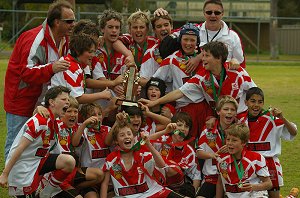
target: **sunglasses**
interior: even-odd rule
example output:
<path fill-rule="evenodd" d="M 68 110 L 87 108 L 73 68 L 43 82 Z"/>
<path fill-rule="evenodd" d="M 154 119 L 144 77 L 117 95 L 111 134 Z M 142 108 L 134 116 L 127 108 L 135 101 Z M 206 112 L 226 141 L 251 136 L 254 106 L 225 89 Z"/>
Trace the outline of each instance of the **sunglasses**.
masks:
<path fill-rule="evenodd" d="M 208 15 L 212 15 L 214 13 L 216 16 L 221 14 L 223 12 L 219 11 L 206 11 L 204 12 Z"/>
<path fill-rule="evenodd" d="M 68 24 L 71 24 L 75 22 L 75 19 L 59 19 L 62 21 Z"/>

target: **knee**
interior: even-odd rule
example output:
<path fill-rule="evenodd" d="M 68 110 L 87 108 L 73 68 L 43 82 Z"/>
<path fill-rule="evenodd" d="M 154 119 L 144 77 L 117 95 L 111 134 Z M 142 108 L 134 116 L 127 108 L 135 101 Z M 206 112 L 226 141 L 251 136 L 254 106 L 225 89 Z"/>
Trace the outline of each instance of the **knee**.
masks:
<path fill-rule="evenodd" d="M 61 160 L 62 165 L 63 165 L 62 169 L 66 172 L 72 172 L 75 167 L 76 163 L 76 161 L 73 156 L 66 154 L 61 154 L 59 160 Z"/>

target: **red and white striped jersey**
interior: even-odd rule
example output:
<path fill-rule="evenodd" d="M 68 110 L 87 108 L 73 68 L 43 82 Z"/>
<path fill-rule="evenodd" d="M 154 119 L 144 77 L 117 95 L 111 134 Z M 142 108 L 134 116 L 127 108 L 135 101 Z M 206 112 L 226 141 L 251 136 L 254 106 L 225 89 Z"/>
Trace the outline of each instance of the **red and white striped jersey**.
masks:
<path fill-rule="evenodd" d="M 49 153 L 50 149 L 55 143 L 54 136 L 56 125 L 57 124 L 51 111 L 49 110 L 50 114 L 50 118 L 45 118 L 38 114 L 35 115 L 29 119 L 19 132 L 13 143 L 7 158 L 6 163 L 7 164 L 11 158 L 23 136 L 31 142 L 31 143 L 22 153 L 12 168 L 8 177 L 9 189 L 9 193 L 11 196 L 28 194 L 28 192 L 31 192 L 37 189 L 40 179 L 41 179 L 38 173 L 41 162 Z"/>
<path fill-rule="evenodd" d="M 167 86 L 167 92 L 169 92 L 175 90 L 179 88 L 192 77 L 192 74 L 190 74 L 186 73 L 186 66 L 184 63 L 187 59 L 185 58 L 187 57 L 182 54 L 181 50 L 178 50 L 163 60 L 159 68 L 155 73 L 153 77 L 156 77 L 161 79 L 165 81 Z M 179 108 L 185 106 L 193 101 L 186 97 L 183 97 L 177 100 L 176 101 L 176 108 Z"/>
<path fill-rule="evenodd" d="M 205 98 L 205 99 L 210 105 L 214 107 L 215 105 L 212 83 L 211 81 L 213 80 L 213 82 L 217 92 L 220 87 L 219 82 L 213 74 L 213 79 L 210 79 L 210 71 L 205 70 L 204 68 L 200 68 L 199 72 L 180 88 L 183 94 L 195 103 L 200 102 Z M 247 72 L 243 68 L 239 68 L 236 70 L 232 70 L 226 69 L 226 75 L 221 88 L 220 96 L 225 95 L 229 95 L 236 99 L 239 104 L 237 112 L 242 112 L 246 110 L 247 106 L 245 105 L 246 91 L 252 87 L 255 87 L 256 85 L 251 78 Z M 224 65 L 225 69 L 227 67 Z"/>
<path fill-rule="evenodd" d="M 116 197 L 126 197 L 130 198 L 145 197 L 158 197 L 157 193 L 164 190 L 164 188 L 156 182 L 152 176 L 155 166 L 155 162 L 151 153 L 149 152 L 134 151 L 133 156 L 132 163 L 132 167 L 128 170 L 125 169 L 124 161 L 121 158 L 120 151 L 115 151 L 110 154 L 106 159 L 105 166 L 104 164 L 103 170 L 104 172 L 109 171 L 114 188 L 115 193 Z"/>
<path fill-rule="evenodd" d="M 160 55 L 159 48 L 159 44 L 155 44 L 152 48 L 148 48 L 144 54 L 144 57 L 143 57 L 141 66 L 140 71 L 140 77 L 143 77 L 149 79 L 153 76 L 158 69 L 160 65 L 162 62 L 162 58 Z"/>
<path fill-rule="evenodd" d="M 70 89 L 71 90 L 70 95 L 76 98 L 84 94 L 85 84 L 83 68 L 87 67 L 85 66 L 87 65 L 81 65 L 69 54 L 66 56 L 62 58 L 70 63 L 70 66 L 68 70 L 56 73 L 51 79 L 51 83 L 49 87 L 49 88 L 60 85 L 64 86 Z"/>
<path fill-rule="evenodd" d="M 110 151 L 109 147 L 104 143 L 105 138 L 108 133 L 110 129 L 110 127 L 102 125 L 101 124 L 100 130 L 96 130 L 91 128 L 85 128 L 83 135 L 84 137 L 84 141 L 82 147 L 80 158 L 82 168 L 83 167 L 93 167 L 102 168 L 105 162 L 105 158 L 109 155 Z"/>
<path fill-rule="evenodd" d="M 260 154 L 256 152 L 249 151 L 245 148 L 242 153 L 242 159 L 238 163 L 242 163 L 244 168 L 244 173 L 241 182 L 239 178 L 234 164 L 234 160 L 232 156 L 228 154 L 223 155 L 222 154 L 218 160 L 217 167 L 222 180 L 224 191 L 228 197 L 237 198 L 244 198 L 255 197 L 255 191 L 247 192 L 242 192 L 238 186 L 239 182 L 246 183 L 257 184 L 261 182 L 258 176 L 269 177 L 269 172 L 266 163 L 265 158 Z"/>

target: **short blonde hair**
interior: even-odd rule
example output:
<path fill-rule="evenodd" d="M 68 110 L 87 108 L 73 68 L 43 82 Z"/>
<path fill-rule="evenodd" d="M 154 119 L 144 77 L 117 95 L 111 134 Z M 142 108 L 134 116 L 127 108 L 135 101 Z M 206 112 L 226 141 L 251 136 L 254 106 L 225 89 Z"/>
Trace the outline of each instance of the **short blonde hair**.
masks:
<path fill-rule="evenodd" d="M 128 18 L 127 22 L 129 27 L 130 28 L 132 24 L 136 22 L 138 20 L 140 20 L 145 23 L 147 28 L 150 29 L 150 12 L 148 11 L 141 11 L 140 9 L 130 15 Z"/>
<path fill-rule="evenodd" d="M 247 143 L 249 139 L 249 135 L 250 131 L 248 127 L 245 123 L 235 123 L 231 125 L 226 131 L 227 131 L 227 135 L 231 135 L 235 137 L 239 137 L 237 138 L 241 139 L 242 143 Z"/>
<path fill-rule="evenodd" d="M 79 103 L 74 97 L 70 96 L 69 97 L 69 101 L 70 103 L 69 108 L 74 108 L 79 109 Z"/>
<path fill-rule="evenodd" d="M 217 102 L 216 107 L 216 111 L 220 111 L 221 109 L 224 105 L 224 104 L 228 103 L 232 103 L 237 111 L 238 107 L 238 104 L 236 100 L 231 96 L 230 95 L 226 95 L 221 97 L 220 97 Z"/>

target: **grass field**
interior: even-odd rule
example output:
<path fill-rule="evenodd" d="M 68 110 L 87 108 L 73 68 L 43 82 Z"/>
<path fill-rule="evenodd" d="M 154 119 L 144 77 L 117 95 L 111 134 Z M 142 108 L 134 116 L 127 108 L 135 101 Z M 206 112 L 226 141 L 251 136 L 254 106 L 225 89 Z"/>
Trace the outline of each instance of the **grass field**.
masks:
<path fill-rule="evenodd" d="M 247 70 L 258 86 L 264 90 L 265 94 L 265 106 L 267 107 L 270 105 L 281 108 L 285 117 L 299 126 L 300 122 L 300 85 L 300 62 L 294 62 L 288 61 L 286 62 L 267 62 L 263 63 L 249 62 L 247 64 Z M 298 137 L 292 142 L 283 142 L 282 154 L 280 158 L 283 168 L 285 185 L 281 191 L 282 195 L 287 195 L 289 191 L 292 187 L 300 187 L 300 170 L 299 172 L 300 162 L 299 154 L 300 146 L 300 138 Z M 4 165 L 4 149 L 6 133 L 5 120 L 5 113 L 3 107 L 3 97 L 4 77 L 8 59 L 0 60 L 0 137 L 0 170 L 2 170 Z M 8 197 L 6 189 L 0 189 L 0 198 L 4 198 Z"/>

